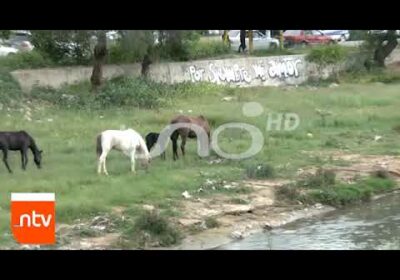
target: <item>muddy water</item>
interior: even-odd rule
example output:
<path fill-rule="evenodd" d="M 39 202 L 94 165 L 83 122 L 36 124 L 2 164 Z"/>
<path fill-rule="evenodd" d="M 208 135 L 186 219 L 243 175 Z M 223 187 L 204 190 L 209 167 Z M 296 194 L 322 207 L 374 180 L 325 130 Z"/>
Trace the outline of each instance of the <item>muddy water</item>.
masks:
<path fill-rule="evenodd" d="M 319 217 L 302 220 L 289 224 L 281 228 L 264 233 L 256 234 L 240 241 L 234 242 L 220 247 L 217 249 L 234 250 L 315 250 L 321 249 L 326 250 L 352 250 L 375 249 L 400 250 L 400 194 L 392 194 L 385 197 L 366 204 L 332 212 L 323 217 Z"/>

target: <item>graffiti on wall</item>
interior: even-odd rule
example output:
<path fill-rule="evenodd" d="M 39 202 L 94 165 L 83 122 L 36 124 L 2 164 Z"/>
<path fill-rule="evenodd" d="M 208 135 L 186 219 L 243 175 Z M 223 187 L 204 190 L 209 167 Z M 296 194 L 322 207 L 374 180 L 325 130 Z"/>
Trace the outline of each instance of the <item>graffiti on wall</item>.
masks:
<path fill-rule="evenodd" d="M 302 60 L 298 58 L 294 59 L 290 58 L 285 58 L 287 59 L 270 60 L 265 63 L 261 61 L 257 63 L 250 65 L 250 70 L 236 64 L 232 66 L 220 66 L 210 63 L 207 68 L 204 68 L 192 65 L 188 68 L 189 75 L 192 82 L 197 82 L 206 81 L 216 83 L 236 83 L 240 84 L 245 83 L 250 83 L 254 80 L 266 81 L 268 78 L 273 79 L 277 79 L 296 78 L 300 76 L 298 65 L 302 63 Z"/>

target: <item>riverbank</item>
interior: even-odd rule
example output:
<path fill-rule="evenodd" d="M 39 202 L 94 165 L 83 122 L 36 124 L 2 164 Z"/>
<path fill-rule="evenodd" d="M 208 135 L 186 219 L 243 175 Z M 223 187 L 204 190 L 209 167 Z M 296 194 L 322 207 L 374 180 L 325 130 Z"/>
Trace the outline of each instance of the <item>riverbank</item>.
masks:
<path fill-rule="evenodd" d="M 312 205 L 300 203 L 296 205 L 290 204 L 281 197 L 277 198 L 276 194 L 280 189 L 288 184 L 288 180 L 261 180 L 241 182 L 252 190 L 250 195 L 242 195 L 237 198 L 248 203 L 244 206 L 235 208 L 231 206 L 229 211 L 220 210 L 219 214 L 215 209 L 228 209 L 221 198 L 217 201 L 210 202 L 201 201 L 196 203 L 190 202 L 186 203 L 190 207 L 186 207 L 186 215 L 192 219 L 186 219 L 194 223 L 199 223 L 200 219 L 204 220 L 211 217 L 215 218 L 219 226 L 213 229 L 205 229 L 200 233 L 188 236 L 180 245 L 172 249 L 212 249 L 263 231 L 267 231 L 278 228 L 298 220 L 323 215 L 331 212 L 339 208 L 317 203 Z M 336 161 L 345 160 L 349 163 L 345 168 L 336 165 L 337 179 L 341 182 L 352 183 L 356 189 L 356 182 L 384 168 L 389 173 L 394 174 L 390 177 L 395 181 L 396 185 L 385 190 L 377 186 L 376 189 L 367 201 L 376 200 L 400 191 L 398 184 L 399 180 L 400 160 L 393 156 L 375 156 L 371 155 L 365 156 L 357 154 L 346 154 L 342 152 L 334 152 L 324 154 Z M 317 173 L 315 168 L 299 170 L 299 176 Z M 363 199 L 360 193 L 360 198 L 349 205 L 362 203 Z M 333 165 L 325 168 L 334 169 Z"/>

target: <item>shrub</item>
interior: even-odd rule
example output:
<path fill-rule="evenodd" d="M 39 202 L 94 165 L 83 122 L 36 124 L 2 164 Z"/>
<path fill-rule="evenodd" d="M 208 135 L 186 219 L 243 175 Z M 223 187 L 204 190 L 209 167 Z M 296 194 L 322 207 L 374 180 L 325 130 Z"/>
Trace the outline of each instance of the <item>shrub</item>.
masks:
<path fill-rule="evenodd" d="M 271 165 L 267 164 L 253 164 L 246 167 L 246 174 L 248 178 L 260 179 L 265 178 L 271 178 L 275 177 L 275 171 L 273 167 Z"/>
<path fill-rule="evenodd" d="M 336 44 L 332 44 L 330 45 L 317 46 L 311 49 L 310 53 L 306 56 L 306 60 L 317 65 L 319 72 L 321 72 L 325 67 L 330 66 L 332 67 L 331 74 L 338 78 L 340 67 L 340 63 L 344 61 L 346 57 L 346 50 L 342 47 Z"/>
<path fill-rule="evenodd" d="M 0 108 L 1 110 L 3 108 L 3 104 L 9 105 L 14 101 L 18 101 L 23 95 L 23 94 L 17 82 L 16 82 L 8 71 L 1 69 L 0 72 Z"/>
<path fill-rule="evenodd" d="M 40 53 L 34 50 L 29 52 L 22 52 L 4 57 L 0 57 L 0 67 L 4 67 L 10 70 L 20 69 L 33 68 L 38 68 L 47 67 L 53 65 L 53 62 L 49 58 L 44 56 Z"/>
<path fill-rule="evenodd" d="M 181 238 L 181 234 L 170 224 L 166 217 L 154 212 L 145 211 L 138 216 L 135 221 L 132 227 L 126 229 L 124 233 L 128 238 L 136 240 L 140 246 L 144 246 L 148 243 L 152 243 L 156 242 L 161 246 L 169 246 L 175 244 L 179 242 Z"/>
<path fill-rule="evenodd" d="M 306 178 L 298 181 L 297 184 L 298 186 L 311 188 L 326 187 L 335 185 L 336 175 L 337 174 L 333 171 L 329 170 L 325 170 L 321 168 L 319 168 L 315 174 L 307 176 Z"/>

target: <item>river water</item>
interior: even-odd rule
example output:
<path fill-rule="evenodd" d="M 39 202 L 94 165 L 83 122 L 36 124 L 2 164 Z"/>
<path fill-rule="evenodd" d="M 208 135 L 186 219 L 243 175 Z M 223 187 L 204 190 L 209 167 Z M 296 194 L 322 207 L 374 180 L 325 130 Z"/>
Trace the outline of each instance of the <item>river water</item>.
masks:
<path fill-rule="evenodd" d="M 315 217 L 298 221 L 268 232 L 251 235 L 248 238 L 219 247 L 218 249 L 231 250 L 340 250 L 358 250 L 371 249 L 400 250 L 400 194 L 389 194 L 389 196 L 367 203 L 349 208 L 334 211 L 322 217 Z"/>

